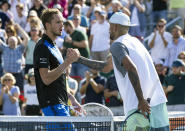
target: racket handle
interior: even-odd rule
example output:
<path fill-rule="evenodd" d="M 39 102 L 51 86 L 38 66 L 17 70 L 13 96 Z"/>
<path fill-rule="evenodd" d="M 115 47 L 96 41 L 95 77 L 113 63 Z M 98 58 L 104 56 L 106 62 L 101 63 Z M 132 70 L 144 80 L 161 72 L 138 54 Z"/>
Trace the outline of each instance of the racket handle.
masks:
<path fill-rule="evenodd" d="M 147 98 L 147 101 L 150 105 L 151 98 Z"/>

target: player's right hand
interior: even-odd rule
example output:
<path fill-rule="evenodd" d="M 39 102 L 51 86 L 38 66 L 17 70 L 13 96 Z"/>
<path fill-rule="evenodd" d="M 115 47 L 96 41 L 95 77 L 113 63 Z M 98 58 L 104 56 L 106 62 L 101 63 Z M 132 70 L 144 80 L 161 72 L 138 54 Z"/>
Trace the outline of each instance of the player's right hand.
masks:
<path fill-rule="evenodd" d="M 78 60 L 80 56 L 80 51 L 79 53 L 78 49 L 74 49 L 70 48 L 68 49 L 67 50 L 67 56 L 66 54 L 67 58 L 65 58 L 71 62 L 69 63 L 72 63 Z"/>
<path fill-rule="evenodd" d="M 146 113 L 148 114 L 152 113 L 149 111 L 151 111 L 150 108 L 150 106 L 148 102 L 146 102 L 148 101 L 144 99 L 140 101 L 139 100 L 138 107 L 138 108 L 144 116 L 146 118 L 147 118 Z"/>

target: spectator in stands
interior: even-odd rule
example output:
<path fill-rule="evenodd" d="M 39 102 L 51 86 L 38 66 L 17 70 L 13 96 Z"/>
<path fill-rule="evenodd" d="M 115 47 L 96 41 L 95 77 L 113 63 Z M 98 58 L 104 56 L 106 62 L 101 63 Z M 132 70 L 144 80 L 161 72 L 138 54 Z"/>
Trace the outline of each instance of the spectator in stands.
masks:
<path fill-rule="evenodd" d="M 179 53 L 178 58 L 179 59 L 181 59 L 185 64 L 185 51 L 183 51 Z"/>
<path fill-rule="evenodd" d="M 2 21 L 2 25 L 1 28 L 4 29 L 5 29 L 6 24 L 10 23 L 11 22 L 10 19 L 6 13 L 1 10 L 0 11 L 0 17 Z"/>
<path fill-rule="evenodd" d="M 48 8 L 55 8 L 55 7 L 58 3 L 61 7 L 63 11 L 62 12 L 64 18 L 67 18 L 68 16 L 68 0 L 50 0 L 50 3 L 48 4 Z"/>
<path fill-rule="evenodd" d="M 179 25 L 175 25 L 172 29 L 172 33 L 173 39 L 169 44 L 167 47 L 168 49 L 167 59 L 165 61 L 165 66 L 169 67 L 170 68 L 171 68 L 173 61 L 177 59 L 180 52 L 185 51 L 185 38 L 182 37 L 182 29 Z"/>
<path fill-rule="evenodd" d="M 109 10 L 107 18 L 110 19 L 111 16 L 116 12 L 120 12 L 121 11 L 128 15 L 129 17 L 131 14 L 128 8 L 124 7 L 120 1 L 118 0 L 112 0 L 110 4 L 112 9 L 111 13 Z"/>
<path fill-rule="evenodd" d="M 7 35 L 4 29 L 1 28 L 2 26 L 2 21 L 0 17 L 0 38 L 3 42 L 6 42 L 7 36 Z"/>
<path fill-rule="evenodd" d="M 84 79 L 85 81 L 83 82 L 81 87 L 80 90 L 81 95 L 84 95 L 85 93 L 85 103 L 94 102 L 98 103 L 103 104 L 104 99 L 103 98 L 103 94 L 105 82 L 105 78 L 104 80 L 100 75 L 99 77 L 99 72 L 95 70 L 91 69 L 90 72 L 88 70 L 85 74 L 86 78 Z"/>
<path fill-rule="evenodd" d="M 163 61 L 159 59 L 155 61 L 154 60 L 154 64 L 158 75 L 161 83 L 162 85 L 164 83 L 164 79 L 166 75 L 167 71 L 167 69 L 162 65 L 164 65 L 164 61 Z"/>
<path fill-rule="evenodd" d="M 131 22 L 132 24 L 136 24 L 136 26 L 131 27 L 129 33 L 133 36 L 137 37 L 138 39 L 142 41 L 145 36 L 146 30 L 146 21 L 145 12 L 146 8 L 145 10 L 145 4 L 144 6 L 143 0 L 134 0 L 133 5 L 132 3 L 130 7 L 131 15 Z"/>
<path fill-rule="evenodd" d="M 185 92 L 185 88 L 184 90 L 185 84 L 185 75 L 183 72 L 182 74 L 182 69 L 183 69 L 185 65 L 182 60 L 174 60 L 172 64 L 172 74 L 168 76 L 165 80 L 164 85 L 163 83 L 165 94 L 166 92 L 168 100 L 167 105 L 168 111 L 184 111 L 185 109 L 185 98 L 184 100 Z"/>
<path fill-rule="evenodd" d="M 14 17 L 12 12 L 10 10 L 11 5 L 9 4 L 7 0 L 3 0 L 0 6 L 1 10 L 5 13 L 6 13 L 6 14 L 10 19 L 14 19 L 12 18 Z"/>
<path fill-rule="evenodd" d="M 32 26 L 37 26 L 41 28 L 43 27 L 39 17 L 38 16 L 35 10 L 31 10 L 29 13 L 28 17 L 27 18 L 27 23 L 25 29 L 26 32 L 29 33 L 31 29 Z"/>
<path fill-rule="evenodd" d="M 84 33 L 85 35 L 87 33 L 87 29 L 86 28 L 81 26 L 80 23 L 81 23 L 81 19 L 80 15 L 77 15 L 73 16 L 73 23 L 75 27 L 75 29 L 80 31 Z"/>
<path fill-rule="evenodd" d="M 90 54 L 89 51 L 89 47 L 87 39 L 87 36 L 83 33 L 77 30 L 75 30 L 74 23 L 73 25 L 72 21 L 69 20 L 64 23 L 64 27 L 65 31 L 70 35 L 66 37 L 63 45 L 64 47 L 64 49 L 70 48 L 74 48 L 78 49 L 81 55 L 87 58 L 89 58 Z M 71 77 L 75 77 L 77 81 L 78 81 L 83 78 L 84 78 L 84 72 L 88 70 L 88 68 L 86 66 L 76 62 L 75 62 L 73 63 L 72 64 Z"/>
<path fill-rule="evenodd" d="M 78 3 L 81 7 L 81 14 L 85 16 L 86 16 L 88 11 L 90 7 L 84 3 L 86 3 L 86 0 L 77 0 L 77 5 Z"/>
<path fill-rule="evenodd" d="M 33 52 L 36 44 L 40 38 L 42 34 L 41 35 L 41 31 L 39 27 L 37 26 L 32 26 L 31 29 L 30 34 L 30 38 L 26 47 L 25 52 L 25 60 L 26 58 L 25 64 L 26 62 L 25 68 L 25 72 L 23 73 L 27 74 L 29 69 L 33 68 Z"/>
<path fill-rule="evenodd" d="M 185 64 L 185 51 L 183 51 L 178 55 L 178 59 L 181 59 Z M 184 67 L 182 71 L 185 73 L 185 69 Z"/>
<path fill-rule="evenodd" d="M 123 101 L 120 95 L 118 87 L 116 81 L 115 75 L 113 74 L 112 76 L 108 77 L 105 88 L 104 93 L 105 101 L 105 105 L 109 107 L 115 116 L 120 116 L 124 115 L 123 106 Z"/>
<path fill-rule="evenodd" d="M 66 77 L 68 84 L 70 90 L 69 90 L 72 95 L 75 96 L 77 92 L 78 88 L 78 84 L 76 80 L 70 77 L 70 76 L 72 65 L 70 64 L 66 70 Z"/>
<path fill-rule="evenodd" d="M 15 115 L 20 116 L 21 114 L 19 104 L 19 100 L 18 100 L 20 93 L 19 87 L 15 86 L 16 81 L 14 76 L 10 73 L 7 73 L 3 75 L 1 79 L 1 83 L 2 85 L 0 93 L 0 105 L 4 106 L 3 107 L 3 114 L 6 115 Z"/>
<path fill-rule="evenodd" d="M 86 16 L 82 15 L 81 12 L 81 6 L 78 4 L 76 4 L 75 6 L 74 4 L 73 13 L 72 15 L 68 17 L 68 20 L 73 20 L 73 17 L 77 15 L 80 15 L 81 17 L 81 21 L 80 25 L 86 28 L 90 25 L 89 24 Z"/>
<path fill-rule="evenodd" d="M 100 4 L 100 0 L 90 0 L 90 5 L 91 5 L 86 15 L 87 17 L 88 19 L 89 17 L 90 23 L 94 20 L 96 19 L 95 12 L 95 10 L 98 6 L 100 9 L 101 10 L 105 9 L 104 8 L 104 6 Z"/>
<path fill-rule="evenodd" d="M 28 14 L 29 1 L 30 2 L 29 0 L 8 0 L 9 2 L 10 5 L 11 3 L 10 11 L 15 15 L 17 15 L 16 10 L 16 5 L 20 4 L 19 3 L 23 4 L 24 8 L 23 13 L 26 17 Z"/>
<path fill-rule="evenodd" d="M 24 29 L 25 29 L 27 22 L 27 16 L 23 14 L 24 5 L 21 3 L 20 3 L 16 5 L 16 12 L 17 12 L 15 16 L 14 14 L 14 22 L 18 24 Z"/>
<path fill-rule="evenodd" d="M 31 10 L 35 10 L 36 11 L 39 18 L 41 17 L 41 14 L 43 10 L 47 8 L 43 3 L 43 0 L 34 0 L 34 2 L 33 6 L 29 11 L 30 13 Z"/>
<path fill-rule="evenodd" d="M 110 44 L 109 31 L 110 26 L 108 22 L 106 21 L 106 17 L 107 15 L 105 11 L 102 11 L 98 13 L 97 21 L 96 23 L 92 25 L 91 29 L 91 33 L 89 41 L 89 43 L 91 51 L 91 55 L 92 59 L 97 60 L 99 60 L 104 61 L 109 53 Z"/>
<path fill-rule="evenodd" d="M 172 41 L 172 37 L 171 34 L 165 31 L 166 21 L 165 19 L 160 19 L 157 23 L 156 29 L 154 29 L 154 32 L 149 36 L 148 45 L 150 49 L 152 59 L 154 60 L 152 61 L 156 61 L 160 59 L 164 61 L 166 60 L 168 53 L 168 47 L 167 49 L 168 44 Z"/>
<path fill-rule="evenodd" d="M 31 116 L 36 115 L 41 115 L 41 111 L 39 105 L 37 97 L 36 84 L 35 82 L 34 71 L 32 67 L 30 70 L 29 68 L 29 71 L 27 75 L 28 83 L 24 85 L 24 90 L 25 102 L 22 107 L 23 110 L 25 110 L 25 115 Z"/>
<path fill-rule="evenodd" d="M 13 74 L 17 82 L 16 85 L 18 85 L 20 89 L 20 91 L 23 91 L 23 79 L 24 81 L 23 72 L 23 56 L 25 48 L 28 42 L 28 36 L 26 32 L 19 26 L 21 25 L 15 24 L 15 28 L 19 31 L 23 38 L 23 39 L 22 43 L 18 44 L 18 40 L 16 36 L 12 36 L 7 39 L 7 41 L 8 45 L 1 41 L 0 44 L 0 50 L 2 53 L 2 60 L 4 74 L 8 72 Z"/>
<path fill-rule="evenodd" d="M 153 18 L 152 16 L 153 20 L 153 22 L 156 23 L 158 23 L 156 22 L 160 19 L 164 19 L 167 20 L 167 4 L 168 0 L 153 0 L 152 8 L 153 10 L 152 9 L 153 13 L 152 11 Z"/>

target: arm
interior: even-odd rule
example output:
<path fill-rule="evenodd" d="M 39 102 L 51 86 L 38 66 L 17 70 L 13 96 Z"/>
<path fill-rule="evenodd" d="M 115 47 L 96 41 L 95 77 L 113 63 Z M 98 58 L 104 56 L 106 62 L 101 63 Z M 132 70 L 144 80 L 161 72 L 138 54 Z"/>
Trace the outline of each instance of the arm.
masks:
<path fill-rule="evenodd" d="M 106 61 L 101 61 L 93 60 L 80 56 L 80 57 L 77 62 L 78 62 L 85 65 L 90 68 L 93 69 L 104 72 L 110 72 L 112 69 L 112 59 L 110 54 L 109 56 L 108 56 Z"/>
<path fill-rule="evenodd" d="M 161 36 L 163 43 L 165 47 L 169 44 L 168 43 L 165 39 L 163 34 L 165 33 L 161 34 Z"/>
<path fill-rule="evenodd" d="M 24 30 L 19 24 L 15 24 L 15 28 L 20 32 L 23 38 L 22 44 L 25 46 L 27 46 L 29 37 L 28 35 Z"/>
<path fill-rule="evenodd" d="M 156 39 L 156 33 L 154 31 L 154 35 L 152 40 L 149 44 L 149 47 L 150 49 L 154 47 L 155 37 Z"/>
<path fill-rule="evenodd" d="M 145 112 L 150 113 L 150 107 L 147 101 L 144 99 L 143 92 L 142 93 L 139 77 L 137 72 L 137 68 L 133 62 L 127 54 L 123 59 L 122 62 L 122 66 L 127 70 L 129 79 L 133 87 L 139 103 L 138 104 L 138 109 L 142 111 L 143 115 L 146 116 L 145 113 Z"/>
<path fill-rule="evenodd" d="M 85 83 L 83 83 L 80 89 L 80 92 L 82 95 L 86 93 L 86 90 L 88 86 L 90 83 L 90 74 L 87 70 L 85 74 L 86 78 Z"/>
<path fill-rule="evenodd" d="M 10 100 L 13 104 L 17 101 L 18 101 L 19 95 L 17 92 L 12 95 L 11 95 L 10 91 L 8 91 L 8 95 Z"/>
<path fill-rule="evenodd" d="M 88 45 L 88 41 L 86 40 L 84 40 L 79 42 L 75 41 L 72 41 L 72 45 L 73 45 L 80 48 L 86 48 Z"/>
<path fill-rule="evenodd" d="M 63 63 L 56 68 L 52 70 L 50 70 L 47 68 L 40 68 L 39 71 L 41 78 L 45 85 L 49 85 L 50 84 L 54 81 L 61 76 L 61 75 L 69 65 L 77 60 L 80 54 L 78 50 L 76 49 L 68 49 L 67 52 L 67 57 L 64 62 L 65 63 Z"/>
<path fill-rule="evenodd" d="M 105 89 L 104 92 L 104 96 L 105 98 L 109 98 L 113 96 L 116 97 L 118 96 L 118 91 L 114 90 L 115 91 L 110 91 L 109 89 Z"/>
<path fill-rule="evenodd" d="M 135 0 L 134 3 L 137 8 L 138 8 L 139 12 L 143 12 L 141 13 L 145 12 L 145 10 L 144 6 L 142 6 L 138 0 Z"/>
<path fill-rule="evenodd" d="M 165 88 L 164 92 L 165 90 L 165 94 L 169 94 L 168 93 L 173 91 L 174 90 L 174 86 L 170 85 L 166 88 Z"/>
<path fill-rule="evenodd" d="M 0 105 L 4 104 L 3 103 L 3 96 L 4 92 L 2 87 L 0 95 Z"/>
<path fill-rule="evenodd" d="M 89 47 L 91 51 L 93 39 L 93 35 L 90 35 L 89 42 Z"/>
<path fill-rule="evenodd" d="M 90 83 L 93 89 L 97 94 L 101 93 L 104 89 L 103 85 L 99 84 L 98 84 L 92 79 L 90 79 Z"/>

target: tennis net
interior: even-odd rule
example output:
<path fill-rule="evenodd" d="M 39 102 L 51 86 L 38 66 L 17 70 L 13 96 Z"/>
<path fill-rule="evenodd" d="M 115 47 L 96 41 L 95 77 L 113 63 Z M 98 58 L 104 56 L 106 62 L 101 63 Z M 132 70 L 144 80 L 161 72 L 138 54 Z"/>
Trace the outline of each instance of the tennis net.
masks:
<path fill-rule="evenodd" d="M 112 117 L 108 116 L 94 117 L 71 117 L 51 116 L 44 117 L 40 116 L 22 116 L 18 117 L 14 116 L 0 116 L 0 131 L 123 131 L 124 125 L 123 125 L 125 117 L 123 116 L 116 116 Z M 170 127 L 171 131 L 185 131 L 185 112 L 170 112 L 169 115 L 170 123 Z"/>

